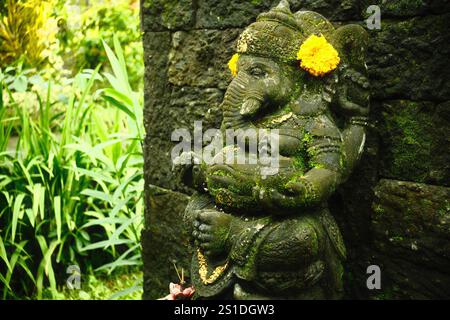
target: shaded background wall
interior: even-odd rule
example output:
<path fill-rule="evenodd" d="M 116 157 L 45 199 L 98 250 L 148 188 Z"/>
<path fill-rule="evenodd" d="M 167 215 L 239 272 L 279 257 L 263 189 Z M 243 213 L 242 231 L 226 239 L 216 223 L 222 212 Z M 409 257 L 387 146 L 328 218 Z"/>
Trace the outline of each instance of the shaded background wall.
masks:
<path fill-rule="evenodd" d="M 350 179 L 330 201 L 332 211 L 341 227 L 347 246 L 349 257 L 346 267 L 346 290 L 348 298 L 450 298 L 450 188 L 449 154 L 450 86 L 449 76 L 450 38 L 450 2 L 445 0 L 399 0 L 395 1 L 319 0 L 290 0 L 292 11 L 303 8 L 319 12 L 336 24 L 355 23 L 365 25 L 367 7 L 373 3 L 381 7 L 381 30 L 371 30 L 368 63 L 372 89 L 371 122 L 363 158 Z M 179 282 L 173 265 L 189 270 L 190 250 L 181 221 L 181 215 L 192 191 L 181 185 L 171 172 L 170 151 L 174 144 L 170 140 L 172 131 L 177 128 L 188 128 L 192 133 L 194 120 L 202 120 L 204 128 L 219 127 L 221 120 L 219 106 L 231 77 L 226 64 L 234 52 L 238 34 L 260 14 L 279 2 L 269 0 L 141 0 L 146 71 L 145 76 L 145 163 L 146 227 L 142 237 L 144 265 L 144 298 L 157 298 L 167 293 L 169 281 Z M 382 274 L 382 290 L 368 290 L 366 286 L 366 268 L 373 264 L 380 266 Z"/>

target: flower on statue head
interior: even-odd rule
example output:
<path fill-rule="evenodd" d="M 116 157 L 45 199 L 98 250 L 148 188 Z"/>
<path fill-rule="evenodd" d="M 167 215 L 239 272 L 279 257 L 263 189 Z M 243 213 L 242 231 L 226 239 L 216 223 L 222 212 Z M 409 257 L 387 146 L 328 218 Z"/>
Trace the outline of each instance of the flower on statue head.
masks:
<path fill-rule="evenodd" d="M 306 39 L 301 46 L 297 54 L 297 59 L 300 60 L 300 66 L 314 76 L 322 76 L 334 70 L 340 62 L 340 58 L 338 53 L 334 47 L 327 41 L 323 35 L 312 35 Z"/>
<path fill-rule="evenodd" d="M 237 74 L 237 63 L 239 58 L 239 54 L 237 53 L 235 53 L 229 61 L 228 64 L 228 66 L 233 76 L 236 76 Z"/>

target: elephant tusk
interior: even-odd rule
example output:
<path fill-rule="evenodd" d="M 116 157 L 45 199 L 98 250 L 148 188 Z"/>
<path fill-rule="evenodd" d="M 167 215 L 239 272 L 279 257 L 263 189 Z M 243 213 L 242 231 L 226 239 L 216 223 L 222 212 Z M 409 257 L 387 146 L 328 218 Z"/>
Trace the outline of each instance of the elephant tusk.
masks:
<path fill-rule="evenodd" d="M 255 115 L 260 109 L 262 105 L 261 101 L 258 100 L 254 98 L 247 98 L 242 105 L 240 110 L 240 114 L 247 117 Z"/>

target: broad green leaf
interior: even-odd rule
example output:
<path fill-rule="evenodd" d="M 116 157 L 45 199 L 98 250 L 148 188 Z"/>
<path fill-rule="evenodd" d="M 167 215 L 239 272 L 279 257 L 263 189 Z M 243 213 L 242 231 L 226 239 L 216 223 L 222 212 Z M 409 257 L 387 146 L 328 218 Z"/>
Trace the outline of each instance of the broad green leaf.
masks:
<path fill-rule="evenodd" d="M 113 199 L 116 200 L 122 194 L 124 194 L 127 188 L 135 179 L 141 175 L 141 173 L 139 172 L 130 176 L 121 183 L 115 191 L 113 195 Z"/>
<path fill-rule="evenodd" d="M 0 110 L 3 109 L 4 105 L 3 100 L 3 80 L 4 79 L 0 78 Z M 0 76 L 1 78 L 1 74 Z"/>
<path fill-rule="evenodd" d="M 113 239 L 118 239 L 120 235 L 121 235 L 123 231 L 136 221 L 141 220 L 142 217 L 141 217 L 137 215 L 130 218 L 118 228 L 117 229 L 110 238 Z"/>
<path fill-rule="evenodd" d="M 101 66 L 102 65 L 98 65 L 94 71 L 90 76 L 91 76 L 83 92 L 79 102 L 78 105 L 79 109 L 78 107 L 78 110 L 82 109 L 80 107 L 83 105 L 86 98 L 96 78 L 97 73 Z"/>
<path fill-rule="evenodd" d="M 123 91 L 124 89 L 119 79 L 118 79 L 113 75 L 109 73 L 105 72 L 103 74 L 113 88 L 118 91 Z"/>
<path fill-rule="evenodd" d="M 5 187 L 13 181 L 10 177 L 6 176 L 0 176 L 0 189 L 5 189 Z"/>
<path fill-rule="evenodd" d="M 27 180 L 28 185 L 32 186 L 33 184 L 33 182 L 29 173 L 29 169 L 26 167 L 21 159 L 18 159 L 17 162 L 20 167 L 22 171 L 21 173 Z"/>

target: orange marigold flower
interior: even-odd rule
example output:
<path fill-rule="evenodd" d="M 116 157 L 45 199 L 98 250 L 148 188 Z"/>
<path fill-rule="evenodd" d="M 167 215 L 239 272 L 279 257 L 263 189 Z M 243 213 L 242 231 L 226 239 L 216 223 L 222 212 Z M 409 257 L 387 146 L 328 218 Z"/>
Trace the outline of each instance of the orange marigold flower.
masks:
<path fill-rule="evenodd" d="M 327 41 L 323 35 L 312 35 L 301 45 L 297 55 L 297 59 L 300 60 L 300 66 L 314 76 L 322 76 L 330 72 L 336 68 L 340 61 L 339 55 L 335 48 Z"/>

